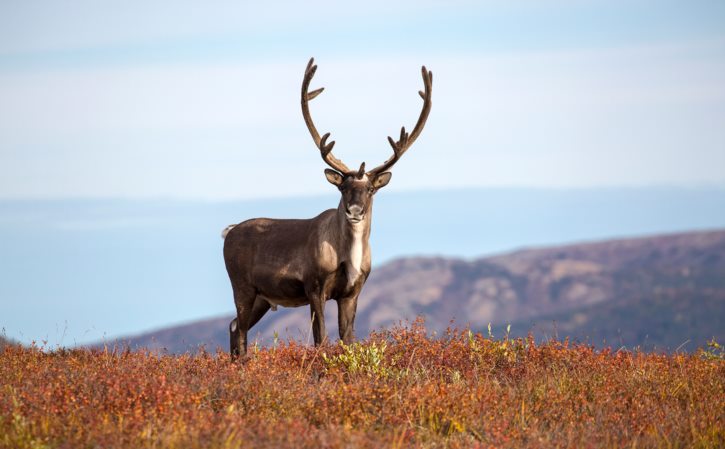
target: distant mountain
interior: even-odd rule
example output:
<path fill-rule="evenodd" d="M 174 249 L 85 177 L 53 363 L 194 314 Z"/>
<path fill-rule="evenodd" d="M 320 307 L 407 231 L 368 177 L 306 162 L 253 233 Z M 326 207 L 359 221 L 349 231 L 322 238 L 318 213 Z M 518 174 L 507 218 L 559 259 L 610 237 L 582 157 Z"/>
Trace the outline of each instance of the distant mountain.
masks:
<path fill-rule="evenodd" d="M 309 218 L 337 204 L 339 197 L 332 189 L 327 196 L 219 202 L 113 199 L 0 200 L 0 325 L 9 337 L 27 344 L 34 340 L 47 341 L 47 345 L 89 344 L 108 336 L 128 335 L 207 317 L 222 316 L 233 311 L 230 286 L 223 263 L 221 230 L 229 224 L 253 217 Z M 419 191 L 396 191 L 392 188 L 376 197 L 371 238 L 374 278 L 385 264 L 402 257 L 435 255 L 471 259 L 524 247 L 543 247 L 579 242 L 725 228 L 725 188 L 631 188 L 539 189 L 489 188 Z M 494 315 L 494 322 L 505 319 Z"/>
<path fill-rule="evenodd" d="M 688 233 L 525 250 L 469 261 L 458 259 L 421 257 L 399 259 L 373 270 L 360 298 L 356 322 L 356 335 L 365 337 L 371 330 L 424 316 L 429 330 L 441 332 L 453 322 L 458 327 L 468 326 L 481 332 L 492 322 L 495 335 L 500 336 L 506 324 L 511 322 L 513 335 L 524 335 L 531 331 L 540 337 L 567 336 L 599 346 L 641 346 L 647 349 L 694 349 L 713 337 L 721 341 L 725 339 L 725 235 L 724 231 Z M 204 345 L 209 349 L 228 348 L 228 324 L 232 316 L 184 324 L 121 340 L 135 347 L 164 348 L 172 352 L 181 352 Z M 276 331 L 280 337 L 309 341 L 309 308 L 271 310 L 252 331 L 251 338 L 268 345 Z M 329 336 L 336 337 L 336 305 L 330 300 L 326 309 Z"/>

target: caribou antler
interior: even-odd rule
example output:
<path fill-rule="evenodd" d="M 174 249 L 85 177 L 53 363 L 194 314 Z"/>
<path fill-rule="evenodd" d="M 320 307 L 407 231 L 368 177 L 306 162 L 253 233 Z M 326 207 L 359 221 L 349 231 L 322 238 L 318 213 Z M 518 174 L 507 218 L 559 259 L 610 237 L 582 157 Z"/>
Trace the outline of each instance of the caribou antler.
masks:
<path fill-rule="evenodd" d="M 393 149 L 393 156 L 386 161 L 381 165 L 371 170 L 368 175 L 376 175 L 386 171 L 392 167 L 414 142 L 421 132 L 425 124 L 431 108 L 432 81 L 433 77 L 432 72 L 427 70 L 424 65 L 421 70 L 425 88 L 425 92 L 421 91 L 418 92 L 424 102 L 420 116 L 411 134 L 409 134 L 405 131 L 405 127 L 401 128 L 400 136 L 398 141 L 394 141 L 389 135 L 388 140 Z"/>
<path fill-rule="evenodd" d="M 334 146 L 335 142 L 326 143 L 331 133 L 327 133 L 320 137 L 310 115 L 309 106 L 308 102 L 318 96 L 325 88 L 320 88 L 311 92 L 308 92 L 310 82 L 316 71 L 318 65 L 314 65 L 314 58 L 311 58 L 307 66 L 302 84 L 301 99 L 301 103 L 304 120 L 313 139 L 320 151 L 323 159 L 330 167 L 342 174 L 346 174 L 351 171 L 342 161 L 334 157 L 331 152 Z"/>

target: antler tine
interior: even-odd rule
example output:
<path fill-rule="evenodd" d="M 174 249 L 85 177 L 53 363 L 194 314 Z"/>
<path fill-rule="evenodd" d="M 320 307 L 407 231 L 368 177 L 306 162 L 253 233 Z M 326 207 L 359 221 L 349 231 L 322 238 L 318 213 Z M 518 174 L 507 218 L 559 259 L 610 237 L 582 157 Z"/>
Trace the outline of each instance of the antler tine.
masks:
<path fill-rule="evenodd" d="M 301 91 L 301 104 L 304 121 L 316 145 L 320 151 L 323 159 L 330 167 L 339 172 L 344 174 L 350 172 L 349 168 L 340 160 L 334 157 L 331 153 L 336 141 L 333 141 L 328 144 L 326 142 L 331 133 L 326 133 L 321 138 L 312 120 L 309 109 L 309 101 L 313 99 L 323 92 L 324 88 L 320 88 L 311 92 L 308 92 L 310 82 L 314 75 L 317 69 L 317 65 L 314 65 L 314 58 L 311 58 L 306 68 Z"/>
<path fill-rule="evenodd" d="M 420 134 L 427 120 L 432 104 L 431 98 L 432 92 L 432 83 L 433 75 L 424 65 L 421 69 L 425 91 L 417 91 L 424 101 L 423 108 L 414 128 L 410 134 L 406 133 L 405 127 L 402 127 L 399 140 L 395 141 L 392 137 L 388 137 L 388 140 L 393 149 L 393 155 L 381 165 L 368 172 L 373 175 L 386 171 L 392 167 L 414 142 Z"/>

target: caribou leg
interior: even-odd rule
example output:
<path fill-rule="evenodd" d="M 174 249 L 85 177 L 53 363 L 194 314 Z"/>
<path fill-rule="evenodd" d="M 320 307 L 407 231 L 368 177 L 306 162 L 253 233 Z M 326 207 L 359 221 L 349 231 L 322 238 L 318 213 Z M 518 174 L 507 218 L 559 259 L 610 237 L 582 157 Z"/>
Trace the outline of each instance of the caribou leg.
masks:
<path fill-rule="evenodd" d="M 258 296 L 255 299 L 250 318 L 249 329 L 253 328 L 255 324 L 257 324 L 270 308 L 270 303 Z"/>
<path fill-rule="evenodd" d="M 311 317 L 313 334 L 315 346 L 319 346 L 326 341 L 327 337 L 324 314 L 324 300 L 318 297 L 314 298 L 311 298 L 310 305 Z"/>
<path fill-rule="evenodd" d="M 270 304 L 265 300 L 257 296 L 254 303 L 249 321 L 248 329 L 251 329 L 266 313 L 270 308 Z M 234 318 L 230 323 L 229 327 L 230 335 L 230 352 L 234 357 L 234 354 L 239 354 L 239 332 L 238 319 Z"/>
<path fill-rule="evenodd" d="M 230 350 L 232 359 L 236 359 L 240 357 L 245 357 L 247 352 L 247 336 L 250 325 L 250 321 L 256 293 L 252 287 L 246 286 L 234 286 L 234 299 L 237 312 L 236 325 L 236 331 L 233 331 L 230 324 L 231 335 L 235 337 L 235 343 L 230 345 Z"/>
<path fill-rule="evenodd" d="M 238 357 L 239 353 L 239 340 L 238 342 L 239 334 L 237 320 L 237 318 L 235 318 L 229 323 L 230 343 L 230 354 L 232 358 Z"/>
<path fill-rule="evenodd" d="M 345 344 L 351 344 L 354 340 L 354 323 L 356 311 L 358 295 L 356 295 L 341 299 L 337 301 L 338 305 L 338 323 L 340 340 Z"/>

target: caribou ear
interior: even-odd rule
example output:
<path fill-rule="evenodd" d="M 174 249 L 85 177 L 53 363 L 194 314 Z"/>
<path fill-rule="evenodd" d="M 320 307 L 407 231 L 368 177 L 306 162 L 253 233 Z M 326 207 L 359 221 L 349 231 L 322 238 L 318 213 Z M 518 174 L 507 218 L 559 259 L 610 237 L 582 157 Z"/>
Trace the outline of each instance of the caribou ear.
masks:
<path fill-rule="evenodd" d="M 374 187 L 377 189 L 381 188 L 387 185 L 392 177 L 392 173 L 390 172 L 384 172 L 379 174 L 374 178 L 372 182 Z"/>
<path fill-rule="evenodd" d="M 326 169 L 324 170 L 327 181 L 334 185 L 339 187 L 342 183 L 343 181 L 343 177 L 341 174 L 334 170 L 330 169 Z"/>

